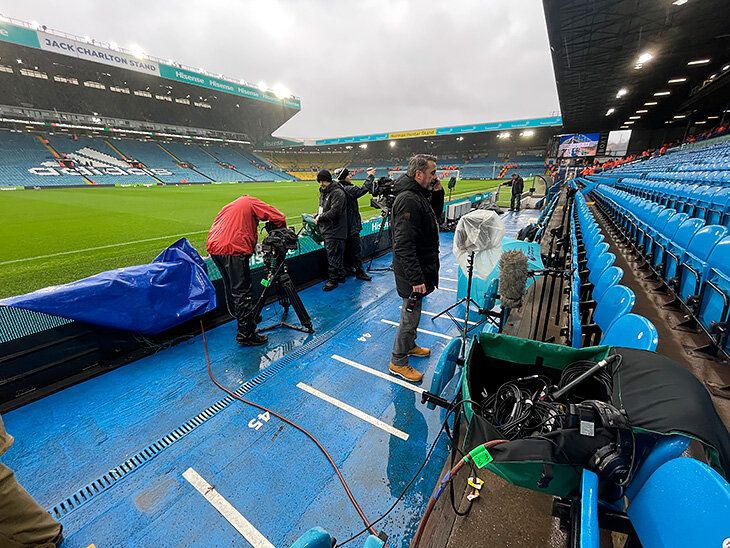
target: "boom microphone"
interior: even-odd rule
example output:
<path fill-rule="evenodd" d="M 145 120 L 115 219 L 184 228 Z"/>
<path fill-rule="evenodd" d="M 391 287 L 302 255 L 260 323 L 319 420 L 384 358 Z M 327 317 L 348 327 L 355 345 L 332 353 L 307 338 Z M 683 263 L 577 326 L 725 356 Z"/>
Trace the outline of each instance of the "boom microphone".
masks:
<path fill-rule="evenodd" d="M 510 250 L 503 253 L 500 258 L 499 265 L 500 269 L 499 276 L 499 294 L 503 306 L 509 308 L 520 308 L 522 305 L 522 299 L 526 291 L 526 287 L 528 274 L 528 258 L 522 251 L 516 250 Z"/>

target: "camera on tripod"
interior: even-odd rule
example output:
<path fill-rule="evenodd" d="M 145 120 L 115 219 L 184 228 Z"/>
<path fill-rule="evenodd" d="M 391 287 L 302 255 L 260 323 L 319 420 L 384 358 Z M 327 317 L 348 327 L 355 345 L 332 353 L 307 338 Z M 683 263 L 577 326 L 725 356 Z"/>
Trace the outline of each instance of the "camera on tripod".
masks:
<path fill-rule="evenodd" d="M 269 221 L 265 226 L 268 233 L 261 244 L 261 249 L 266 275 L 260 283 L 265 287 L 254 306 L 254 317 L 260 318 L 262 309 L 270 292 L 274 292 L 282 308 L 281 320 L 273 324 L 259 329 L 258 333 L 279 327 L 284 327 L 309 333 L 314 333 L 312 321 L 305 308 L 290 277 L 286 263 L 286 255 L 288 251 L 297 249 L 298 243 L 298 234 L 291 228 L 278 228 Z M 301 326 L 294 325 L 286 321 L 291 306 L 301 322 Z"/>
<path fill-rule="evenodd" d="M 384 176 L 373 182 L 373 186 L 371 192 L 372 197 L 371 202 L 371 207 L 387 212 L 391 210 L 395 197 L 394 186 L 395 182 L 391 177 Z"/>
<path fill-rule="evenodd" d="M 261 251 L 265 264 L 268 268 L 274 261 L 278 262 L 284 259 L 288 251 L 297 249 L 298 243 L 298 239 L 297 235 L 292 228 L 277 228 L 271 222 L 267 222 L 265 226 L 268 233 L 261 244 Z"/>

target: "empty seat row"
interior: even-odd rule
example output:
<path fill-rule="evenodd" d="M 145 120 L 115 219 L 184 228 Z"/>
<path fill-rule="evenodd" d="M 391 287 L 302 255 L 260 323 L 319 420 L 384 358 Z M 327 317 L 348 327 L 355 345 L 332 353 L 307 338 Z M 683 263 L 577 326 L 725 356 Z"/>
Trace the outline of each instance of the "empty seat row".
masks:
<path fill-rule="evenodd" d="M 593 189 L 593 195 L 612 221 L 619 232 L 643 261 L 641 268 L 650 270 L 650 276 L 659 280 L 662 288 L 674 298 L 674 303 L 679 305 L 691 315 L 692 319 L 687 325 L 698 325 L 711 337 L 719 349 L 727 350 L 727 332 L 728 310 L 730 306 L 730 233 L 727 227 L 719 224 L 708 224 L 704 220 L 609 186 L 601 185 Z"/>
<path fill-rule="evenodd" d="M 572 346 L 586 346 L 597 343 L 655 351 L 658 343 L 658 335 L 655 326 L 647 319 L 631 312 L 635 303 L 635 296 L 632 290 L 620 284 L 624 272 L 613 264 L 617 257 L 609 251 L 609 246 L 598 224 L 593 217 L 582 193 L 578 192 L 575 196 L 572 214 L 573 220 L 571 231 L 571 261 L 573 268 L 570 303 L 571 325 L 568 335 Z"/>
<path fill-rule="evenodd" d="M 615 184 L 616 187 L 642 198 L 648 199 L 661 205 L 687 214 L 692 217 L 698 217 L 709 223 L 730 226 L 730 187 L 722 187 L 707 185 L 697 185 L 681 183 L 668 183 L 630 178 L 624 178 Z"/>

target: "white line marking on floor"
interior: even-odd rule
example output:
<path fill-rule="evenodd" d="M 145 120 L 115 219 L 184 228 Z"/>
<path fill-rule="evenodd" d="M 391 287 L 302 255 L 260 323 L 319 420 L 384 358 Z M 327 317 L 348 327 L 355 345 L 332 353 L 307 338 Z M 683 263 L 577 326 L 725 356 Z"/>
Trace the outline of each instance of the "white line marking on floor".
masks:
<path fill-rule="evenodd" d="M 438 337 L 448 340 L 451 340 L 455 337 L 435 332 L 419 328 L 417 328 L 417 332 L 418 332 Z M 395 326 L 399 326 L 399 322 L 390 321 L 392 320 L 381 319 L 380 321 L 389 325 Z"/>
<path fill-rule="evenodd" d="M 405 441 L 409 439 L 409 434 L 406 433 L 364 412 L 322 392 L 306 384 L 299 382 L 296 386 L 304 391 L 329 403 L 379 428 L 384 431 Z"/>
<path fill-rule="evenodd" d="M 428 316 L 433 317 L 437 316 L 437 314 L 432 312 L 422 310 L 421 313 Z M 467 324 L 477 325 L 478 323 L 479 322 L 469 321 L 468 320 Z M 442 315 L 439 319 L 451 319 L 446 316 L 447 315 Z M 456 318 L 459 320 L 460 324 L 463 324 L 463 318 Z M 402 309 L 402 305 L 400 308 Z"/>
<path fill-rule="evenodd" d="M 204 479 L 192 468 L 188 468 L 182 475 L 200 494 L 204 496 L 213 507 L 255 548 L 274 548 L 274 545 L 270 542 L 249 522 L 211 485 Z"/>
<path fill-rule="evenodd" d="M 438 287 L 439 288 L 435 288 L 438 290 L 455 293 L 457 293 L 457 290 L 455 289 L 450 288 Z"/>
<path fill-rule="evenodd" d="M 459 281 L 456 279 L 445 277 L 440 277 L 439 279 L 444 281 L 457 282 Z"/>
<path fill-rule="evenodd" d="M 353 367 L 362 371 L 366 372 L 413 391 L 419 393 L 425 392 L 425 389 L 419 387 L 390 375 L 371 368 L 359 363 L 337 355 L 330 356 L 335 360 Z"/>

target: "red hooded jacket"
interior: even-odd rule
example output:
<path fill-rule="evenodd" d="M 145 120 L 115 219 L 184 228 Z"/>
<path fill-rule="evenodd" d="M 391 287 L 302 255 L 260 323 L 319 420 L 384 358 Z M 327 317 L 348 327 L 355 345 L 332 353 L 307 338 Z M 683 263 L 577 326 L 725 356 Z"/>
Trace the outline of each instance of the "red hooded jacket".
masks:
<path fill-rule="evenodd" d="M 207 239 L 206 246 L 208 253 L 212 255 L 252 255 L 256 246 L 258 234 L 258 222 L 263 221 L 271 221 L 278 227 L 286 227 L 286 220 L 284 214 L 272 206 L 252 196 L 245 195 L 223 207 L 214 220 Z"/>

